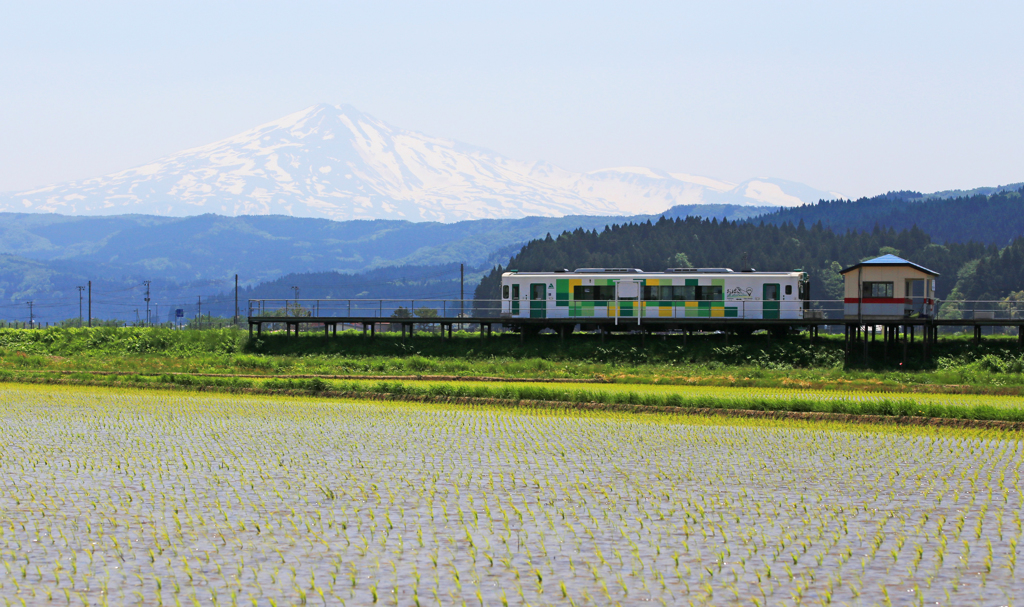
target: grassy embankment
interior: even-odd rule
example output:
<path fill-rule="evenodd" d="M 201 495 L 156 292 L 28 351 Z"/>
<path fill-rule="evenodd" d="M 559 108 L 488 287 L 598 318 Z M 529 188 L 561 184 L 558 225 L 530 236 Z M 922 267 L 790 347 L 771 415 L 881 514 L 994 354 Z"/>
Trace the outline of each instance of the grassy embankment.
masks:
<path fill-rule="evenodd" d="M 485 340 L 468 333 L 443 341 L 436 335 L 420 334 L 406 341 L 391 333 L 370 340 L 353 331 L 329 339 L 313 334 L 290 339 L 278 334 L 251 341 L 243 331 L 177 331 L 162 329 L 100 329 L 0 330 L 0 369 L 16 372 L 74 372 L 152 374 L 298 375 L 495 377 L 525 379 L 595 379 L 624 383 L 821 388 L 845 388 L 918 391 L 992 392 L 1006 394 L 1024 394 L 1024 356 L 1013 337 L 987 338 L 980 347 L 965 338 L 944 338 L 934 350 L 930 361 L 922 361 L 920 343 L 909 346 L 907 364 L 902 366 L 903 347 L 891 347 L 887 361 L 880 343 L 871 344 L 871 362 L 864 364 L 858 347 L 849 361 L 844 361 L 842 336 L 823 336 L 814 345 L 803 335 L 775 341 L 762 336 L 726 342 L 721 335 L 667 338 L 648 337 L 644 345 L 638 336 L 615 336 L 602 343 L 596 336 L 574 336 L 562 345 L 556 336 L 540 336 L 521 345 L 516 334 Z"/>
<path fill-rule="evenodd" d="M 903 351 L 893 352 L 885 363 L 880 344 L 871 344 L 878 360 L 867 366 L 844 365 L 841 339 L 826 337 L 813 344 L 805 336 L 773 341 L 761 336 L 726 344 L 722 336 L 661 339 L 617 336 L 602 343 L 597 337 L 577 336 L 561 344 L 556 336 L 542 336 L 521 345 L 518 336 L 509 335 L 486 340 L 471 334 L 444 341 L 434 334 L 403 340 L 397 335 L 383 335 L 371 341 L 354 332 L 329 339 L 312 335 L 289 339 L 274 335 L 251 342 L 243 331 L 176 331 L 161 329 L 53 329 L 40 331 L 0 330 L 0 381 L 297 394 L 345 397 L 381 397 L 436 401 L 586 403 L 612 407 L 683 408 L 690 410 L 738 410 L 1024 422 L 1024 376 L 1020 371 L 1024 361 L 1014 339 L 990 339 L 980 347 L 958 338 L 940 343 L 929 366 L 919 358 L 908 358 L 907 371 L 897 371 Z"/>

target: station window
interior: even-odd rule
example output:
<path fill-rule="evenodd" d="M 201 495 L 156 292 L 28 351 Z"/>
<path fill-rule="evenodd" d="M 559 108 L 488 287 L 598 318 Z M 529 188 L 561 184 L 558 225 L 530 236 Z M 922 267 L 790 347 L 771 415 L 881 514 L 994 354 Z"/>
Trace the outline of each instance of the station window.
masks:
<path fill-rule="evenodd" d="M 894 282 L 864 282 L 862 285 L 862 297 L 867 298 L 894 298 Z"/>
<path fill-rule="evenodd" d="M 510 290 L 508 285 L 504 285 L 503 288 L 503 296 L 504 300 L 509 298 Z"/>

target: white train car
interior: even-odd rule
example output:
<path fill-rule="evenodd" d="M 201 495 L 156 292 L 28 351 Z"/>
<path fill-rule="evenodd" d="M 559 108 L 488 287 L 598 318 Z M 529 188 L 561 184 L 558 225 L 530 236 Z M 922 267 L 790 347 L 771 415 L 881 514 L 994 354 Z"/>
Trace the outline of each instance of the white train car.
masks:
<path fill-rule="evenodd" d="M 641 323 L 643 319 L 767 319 L 802 320 L 809 297 L 808 275 L 802 271 L 784 272 L 735 271 L 725 268 L 670 268 L 663 272 L 647 272 L 637 269 L 613 268 L 583 268 L 573 271 L 539 272 L 507 272 L 502 275 L 502 319 L 579 318 L 583 323 L 592 318 L 613 318 Z"/>

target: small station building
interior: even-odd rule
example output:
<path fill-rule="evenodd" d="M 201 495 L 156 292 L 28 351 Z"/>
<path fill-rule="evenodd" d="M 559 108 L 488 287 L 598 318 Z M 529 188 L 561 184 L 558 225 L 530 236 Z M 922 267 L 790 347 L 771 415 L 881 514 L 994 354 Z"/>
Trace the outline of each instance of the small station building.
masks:
<path fill-rule="evenodd" d="M 855 264 L 841 271 L 845 280 L 844 313 L 845 319 L 858 319 L 866 321 L 892 321 L 910 318 L 934 318 L 936 306 L 935 294 L 935 279 L 939 274 L 929 269 L 891 254 Z"/>

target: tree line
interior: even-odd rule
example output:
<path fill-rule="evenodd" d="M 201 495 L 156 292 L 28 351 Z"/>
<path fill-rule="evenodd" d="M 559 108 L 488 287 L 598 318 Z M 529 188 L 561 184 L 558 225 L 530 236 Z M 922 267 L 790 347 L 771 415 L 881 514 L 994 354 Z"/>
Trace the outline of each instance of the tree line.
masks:
<path fill-rule="evenodd" d="M 963 243 L 974 241 L 1005 246 L 1024 233 L 1024 188 L 988 194 L 977 194 L 946 199 L 933 198 L 914 192 L 892 192 L 874 197 L 851 200 L 821 201 L 815 204 L 784 209 L 749 220 L 775 225 L 821 222 L 824 226 L 838 232 L 861 229 L 871 226 L 901 230 L 916 226 L 927 232 L 936 243 Z"/>
<path fill-rule="evenodd" d="M 729 267 L 735 270 L 752 269 L 767 271 L 805 270 L 811 278 L 811 300 L 839 299 L 843 298 L 843 283 L 838 271 L 859 261 L 890 252 L 938 272 L 937 296 L 944 299 L 957 289 L 956 296 L 968 299 L 1006 297 L 1010 292 L 1024 289 L 1024 238 L 1019 238 L 1004 249 L 977 241 L 937 243 L 918 225 L 899 230 L 878 226 L 866 231 L 833 231 L 819 221 L 808 227 L 804 222 L 780 224 L 709 220 L 696 217 L 669 219 L 663 217 L 657 221 L 606 226 L 603 231 L 579 229 L 530 242 L 511 258 L 507 266 L 497 266 L 482 280 L 475 293 L 476 299 L 499 299 L 501 273 L 509 269 L 524 271 L 547 271 L 588 267 L 626 267 L 658 272 L 683 263 L 698 267 Z"/>

